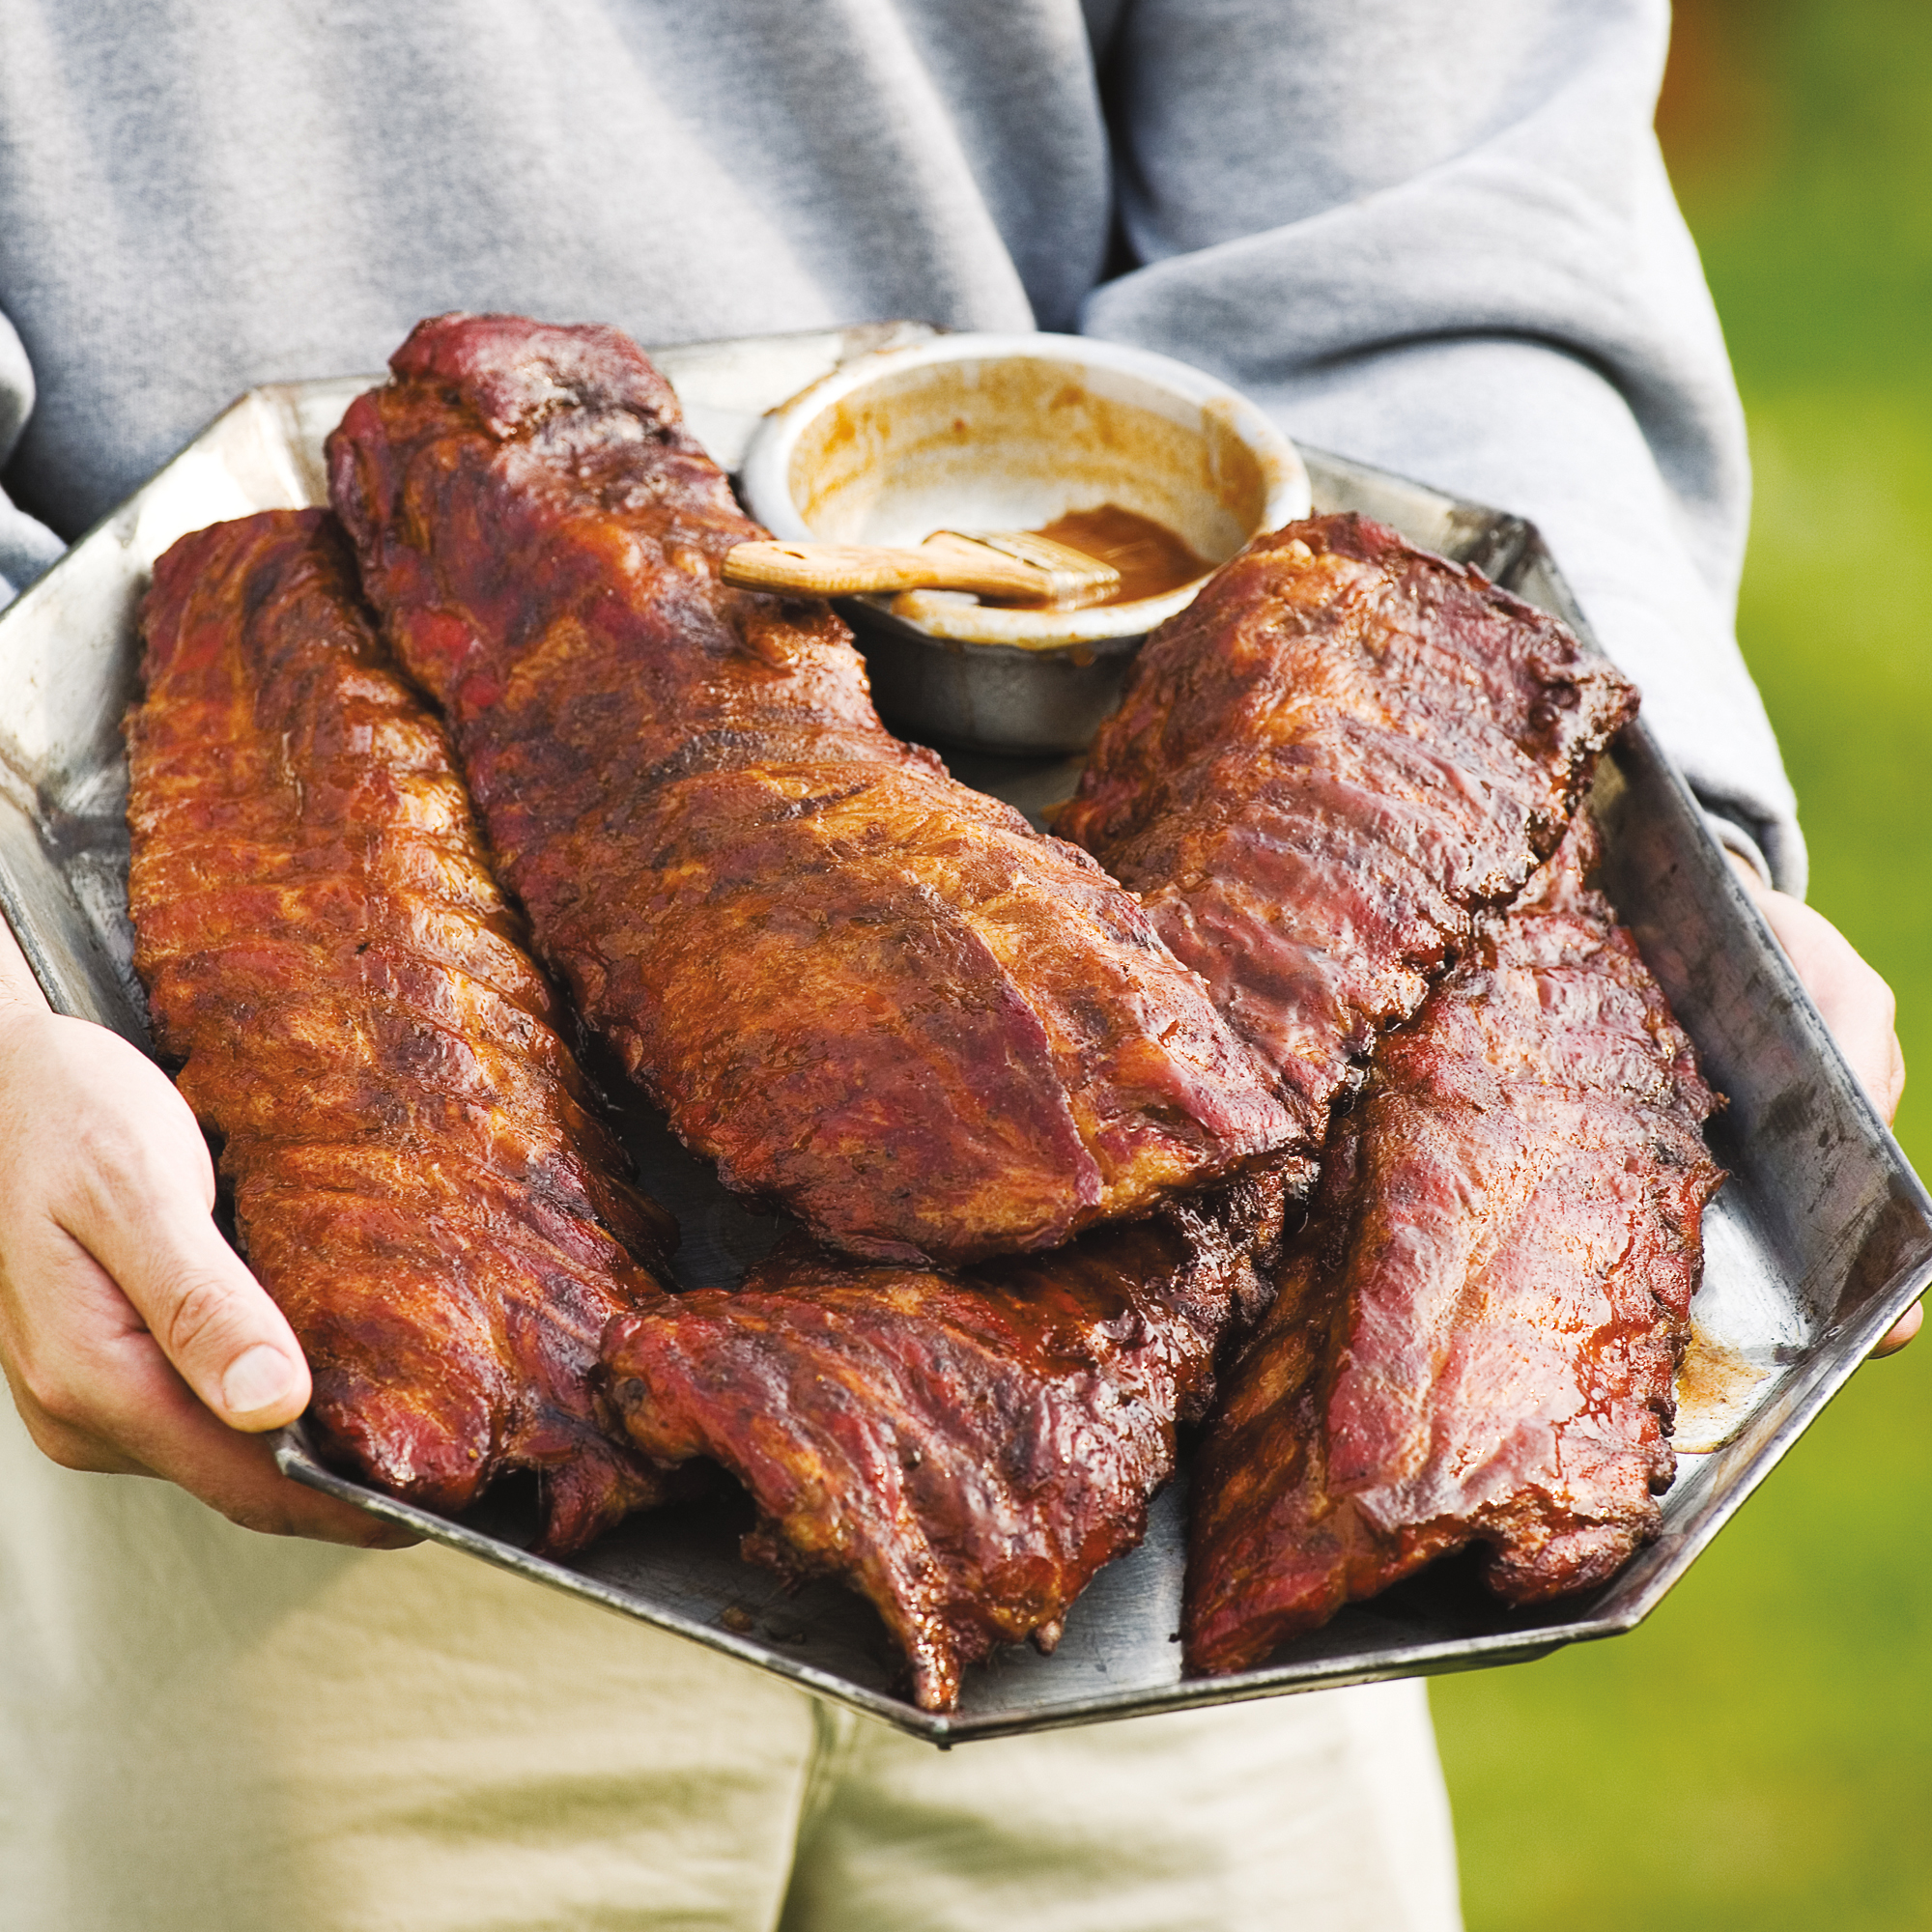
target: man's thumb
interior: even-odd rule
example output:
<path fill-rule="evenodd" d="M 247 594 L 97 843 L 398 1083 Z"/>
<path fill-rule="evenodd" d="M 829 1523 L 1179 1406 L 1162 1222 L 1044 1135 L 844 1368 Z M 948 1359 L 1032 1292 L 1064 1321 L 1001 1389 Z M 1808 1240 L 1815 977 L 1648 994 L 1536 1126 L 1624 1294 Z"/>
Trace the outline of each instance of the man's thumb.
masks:
<path fill-rule="evenodd" d="M 189 1208 L 143 1217 L 139 1227 L 103 1230 L 106 1239 L 87 1243 L 141 1317 L 164 1354 L 207 1406 L 229 1426 L 247 1431 L 265 1431 L 293 1421 L 306 1406 L 311 1390 L 309 1374 L 298 1344 L 284 1315 L 202 1211 Z"/>

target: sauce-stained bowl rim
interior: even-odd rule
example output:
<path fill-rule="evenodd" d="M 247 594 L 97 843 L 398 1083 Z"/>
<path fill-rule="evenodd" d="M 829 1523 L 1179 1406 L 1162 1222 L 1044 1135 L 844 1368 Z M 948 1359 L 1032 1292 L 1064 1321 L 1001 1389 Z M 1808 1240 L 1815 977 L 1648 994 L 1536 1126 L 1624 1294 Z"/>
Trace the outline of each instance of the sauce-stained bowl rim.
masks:
<path fill-rule="evenodd" d="M 854 360 L 828 375 L 766 417 L 752 440 L 740 477 L 750 512 L 781 541 L 814 541 L 791 496 L 790 474 L 795 449 L 808 428 L 829 410 L 865 389 L 917 367 L 1014 358 L 1126 374 L 1205 412 L 1216 412 L 1255 458 L 1264 478 L 1264 505 L 1252 536 L 1309 514 L 1312 500 L 1308 474 L 1296 448 L 1258 405 L 1215 376 L 1156 353 L 1093 338 L 1041 332 L 1031 334 L 960 333 Z M 1062 611 L 1001 609 L 955 600 L 946 593 L 907 592 L 893 598 L 866 599 L 896 628 L 951 644 L 993 645 L 1035 652 L 1085 647 L 1138 639 L 1190 603 L 1210 572 L 1162 595 L 1092 610 Z"/>

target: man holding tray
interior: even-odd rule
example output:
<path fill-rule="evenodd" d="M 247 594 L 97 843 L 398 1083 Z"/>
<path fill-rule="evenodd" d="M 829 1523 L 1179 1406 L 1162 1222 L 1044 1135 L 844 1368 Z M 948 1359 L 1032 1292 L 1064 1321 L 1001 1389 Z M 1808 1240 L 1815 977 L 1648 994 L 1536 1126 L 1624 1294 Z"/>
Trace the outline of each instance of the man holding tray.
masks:
<path fill-rule="evenodd" d="M 1744 431 L 1717 326 L 1648 128 L 1668 29 L 1664 0 L 1518 0 L 1461 32 L 1428 0 L 1327 8 L 1306 0 L 577 0 L 546 10 L 483 0 L 414 9 L 207 0 L 0 1 L 0 596 L 19 588 L 247 385 L 375 367 L 418 317 L 457 306 L 614 322 L 647 344 L 913 316 L 976 329 L 1071 328 L 1157 349 L 1223 375 L 1271 409 L 1291 434 L 1534 517 L 1874 1096 L 1889 1115 L 1903 1080 L 1888 990 L 1799 895 L 1804 854 L 1775 743 L 1729 631 L 1747 509 Z M 1386 1684 L 935 1752 L 729 1662 L 427 1547 L 384 1557 L 383 1525 L 278 1476 L 260 1435 L 302 1410 L 308 1378 L 287 1325 L 214 1229 L 208 1150 L 166 1077 L 116 1037 L 53 1015 L 0 928 L 0 1346 L 18 1414 L 0 1417 L 0 1919 L 10 1931 L 491 1926 L 1447 1928 L 1457 1923 L 1452 1848 L 1420 1687 Z"/>

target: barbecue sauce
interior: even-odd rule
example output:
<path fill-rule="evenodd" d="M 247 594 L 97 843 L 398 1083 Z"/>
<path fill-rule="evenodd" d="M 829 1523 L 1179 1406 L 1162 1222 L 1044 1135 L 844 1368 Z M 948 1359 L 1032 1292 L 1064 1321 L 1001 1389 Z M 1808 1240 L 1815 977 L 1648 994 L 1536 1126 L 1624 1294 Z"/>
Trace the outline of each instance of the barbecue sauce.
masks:
<path fill-rule="evenodd" d="M 1084 609 L 1103 608 L 1163 594 L 1206 575 L 1213 566 L 1198 556 L 1180 537 L 1155 521 L 1111 503 L 1093 509 L 1069 512 L 1033 532 L 1112 565 L 1121 574 L 1121 586 L 1112 594 Z"/>

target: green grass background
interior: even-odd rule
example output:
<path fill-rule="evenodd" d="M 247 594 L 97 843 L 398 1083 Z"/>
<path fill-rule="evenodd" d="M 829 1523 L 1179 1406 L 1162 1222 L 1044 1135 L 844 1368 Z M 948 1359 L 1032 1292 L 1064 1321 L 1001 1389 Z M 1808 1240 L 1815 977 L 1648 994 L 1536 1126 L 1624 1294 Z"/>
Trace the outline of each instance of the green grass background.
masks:
<path fill-rule="evenodd" d="M 1725 326 L 1749 417 L 1758 492 L 1739 627 L 1798 788 L 1812 857 L 1811 900 L 1849 935 L 1896 989 L 1910 1082 L 1897 1131 L 1921 1173 L 1932 1175 L 1932 8 L 1922 0 L 1701 0 L 1679 7 L 1659 130 Z M 1771 1932 L 1932 1926 L 1932 1334 L 1895 1360 L 1867 1366 L 1651 1620 L 1631 1635 L 1515 1668 L 1436 1681 L 1433 1696 L 1460 1834 L 1469 1932 L 1733 1927 Z"/>

